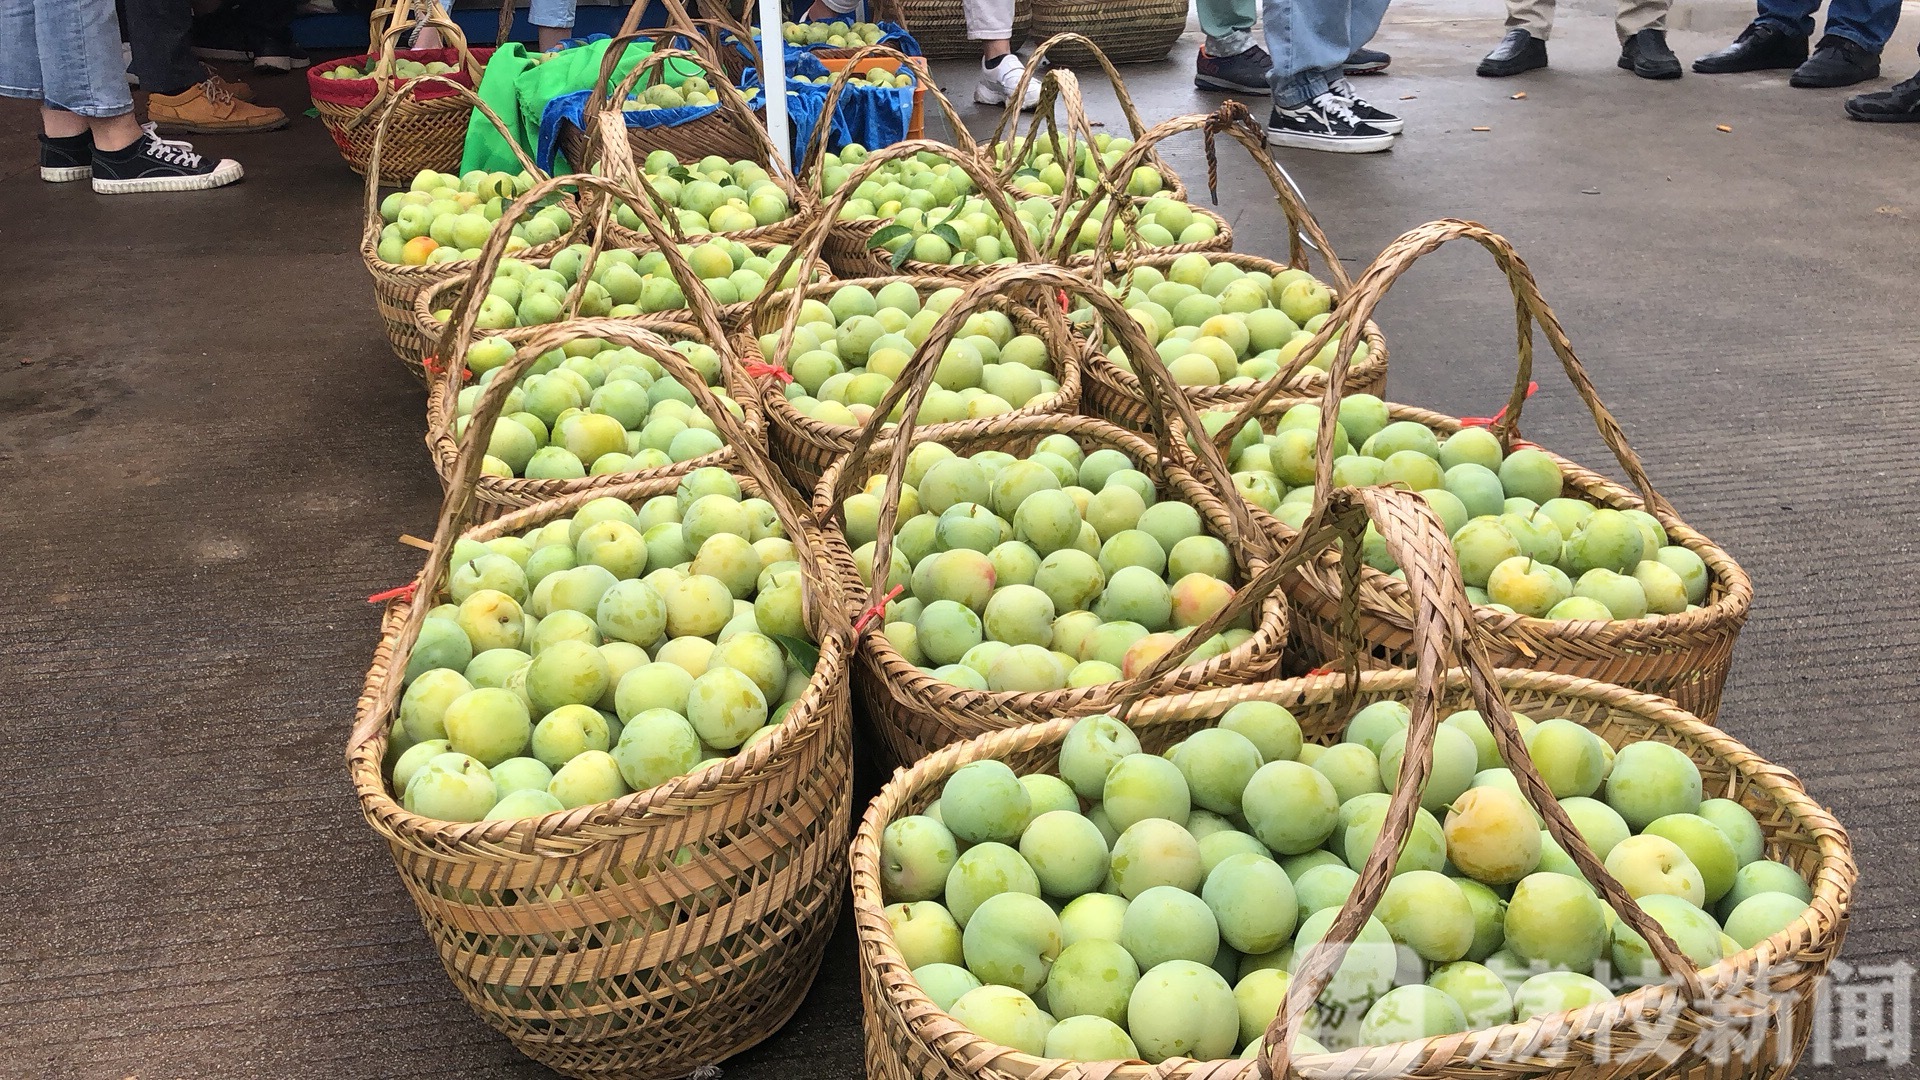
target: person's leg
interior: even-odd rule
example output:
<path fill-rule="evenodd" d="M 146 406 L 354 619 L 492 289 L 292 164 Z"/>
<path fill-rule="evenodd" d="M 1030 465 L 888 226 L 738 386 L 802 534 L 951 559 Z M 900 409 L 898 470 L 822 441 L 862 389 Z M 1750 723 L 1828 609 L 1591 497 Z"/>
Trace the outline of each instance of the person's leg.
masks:
<path fill-rule="evenodd" d="M 132 71 L 142 89 L 155 94 L 176 95 L 208 77 L 202 64 L 194 57 L 191 46 L 192 13 L 191 0 L 123 0 L 127 38 L 132 50 Z"/>
<path fill-rule="evenodd" d="M 1843 37 L 1874 53 L 1881 53 L 1896 28 L 1901 12 L 1901 0 L 1831 0 L 1827 8 L 1825 34 Z"/>
<path fill-rule="evenodd" d="M 529 9 L 529 21 L 537 30 L 539 51 L 545 52 L 570 37 L 576 18 L 576 0 L 532 0 Z"/>
<path fill-rule="evenodd" d="M 270 74 L 286 72 L 309 67 L 310 59 L 294 42 L 290 26 L 297 13 L 298 0 L 238 0 L 237 16 L 245 36 L 254 71 Z"/>
<path fill-rule="evenodd" d="M 1671 0 L 1619 0 L 1616 18 L 1616 31 L 1623 48 L 1617 66 L 1643 78 L 1657 80 L 1677 79 L 1682 76 L 1682 66 L 1668 44 L 1665 37 L 1666 16 Z"/>
<path fill-rule="evenodd" d="M 1022 59 L 1010 49 L 1014 15 L 1014 0 L 962 0 L 969 39 L 980 43 L 982 52 L 982 73 L 975 92 L 975 102 L 983 104 L 1006 105 L 1018 89 L 1025 70 Z M 1028 81 L 1020 103 L 1021 109 L 1032 109 L 1037 103 L 1040 91 L 1039 79 Z"/>
<path fill-rule="evenodd" d="M 1482 77 L 1507 77 L 1546 67 L 1548 63 L 1546 42 L 1551 32 L 1555 10 L 1555 0 L 1507 0 L 1506 32 L 1498 45 L 1482 59 L 1475 72 Z"/>
<path fill-rule="evenodd" d="M 1342 79 L 1344 64 L 1352 49 L 1353 14 L 1349 0 L 1263 0 L 1263 26 L 1273 63 L 1269 79 L 1274 108 L 1269 120 L 1268 139 L 1276 145 L 1349 153 L 1370 152 L 1389 149 L 1395 136 L 1356 117 L 1346 101 L 1332 93 L 1334 80 Z M 1385 0 L 1369 0 L 1383 8 Z"/>
<path fill-rule="evenodd" d="M 1198 19 L 1206 39 L 1196 57 L 1195 86 L 1199 88 L 1257 94 L 1269 92 L 1268 77 L 1271 61 L 1267 52 L 1257 41 L 1252 29 L 1257 13 L 1256 0 L 1197 0 Z"/>
<path fill-rule="evenodd" d="M 1345 102 L 1347 109 L 1361 120 L 1378 129 L 1397 135 L 1404 129 L 1404 122 L 1400 117 L 1376 106 L 1361 97 L 1346 75 L 1354 60 L 1377 33 L 1390 0 L 1350 0 L 1351 5 L 1348 16 L 1348 58 L 1328 73 L 1330 91 Z"/>
<path fill-rule="evenodd" d="M 1758 0 L 1758 11 L 1755 23 L 1772 27 L 1792 37 L 1810 38 L 1815 27 L 1814 13 L 1819 9 L 1819 0 Z"/>

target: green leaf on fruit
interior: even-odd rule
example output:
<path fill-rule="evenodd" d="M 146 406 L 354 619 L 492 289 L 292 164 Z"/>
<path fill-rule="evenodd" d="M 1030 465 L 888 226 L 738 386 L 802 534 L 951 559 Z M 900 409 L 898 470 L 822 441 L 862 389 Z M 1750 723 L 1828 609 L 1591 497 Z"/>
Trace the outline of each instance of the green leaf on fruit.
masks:
<path fill-rule="evenodd" d="M 691 171 L 684 166 L 680 165 L 671 166 L 667 171 L 667 175 L 673 179 L 683 183 L 690 182 L 694 179 Z"/>
<path fill-rule="evenodd" d="M 817 667 L 819 662 L 819 648 L 812 643 L 799 638 L 783 635 L 769 635 L 781 645 L 794 665 L 810 675 Z"/>
<path fill-rule="evenodd" d="M 885 247 L 892 241 L 900 236 L 911 235 L 912 230 L 909 226 L 895 222 L 878 230 L 869 238 L 867 246 L 870 250 Z"/>
<path fill-rule="evenodd" d="M 893 252 L 889 260 L 890 266 L 894 269 L 900 269 L 907 260 L 912 256 L 913 244 L 903 244 Z"/>
<path fill-rule="evenodd" d="M 956 230 L 949 224 L 942 222 L 932 228 L 931 232 L 945 241 L 951 249 L 960 249 L 964 247 Z"/>

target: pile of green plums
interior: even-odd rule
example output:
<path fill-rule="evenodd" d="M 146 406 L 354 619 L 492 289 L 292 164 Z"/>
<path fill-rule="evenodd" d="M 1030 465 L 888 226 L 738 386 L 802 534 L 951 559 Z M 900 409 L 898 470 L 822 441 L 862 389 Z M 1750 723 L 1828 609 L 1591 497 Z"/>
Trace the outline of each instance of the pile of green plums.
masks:
<path fill-rule="evenodd" d="M 677 86 L 660 82 L 628 95 L 624 108 L 628 111 L 640 112 L 687 107 L 708 107 L 720 104 L 720 94 L 703 76 L 688 76 Z M 741 90 L 742 96 L 750 106 L 756 105 L 759 89 L 750 87 Z"/>
<path fill-rule="evenodd" d="M 1007 265 L 1016 261 L 1015 249 L 1004 224 L 982 197 L 971 197 L 924 212 L 904 206 L 892 219 L 906 230 L 887 238 L 876 237 L 886 251 L 897 254 L 905 248 L 915 262 L 954 265 L 982 263 Z M 1108 250 L 1119 251 L 1134 242 L 1147 249 L 1211 240 L 1219 233 L 1216 221 L 1185 202 L 1163 196 L 1137 200 L 1135 216 L 1115 223 Z M 1068 224 L 1078 219 L 1086 200 L 1071 201 L 1063 211 L 1055 200 L 1032 195 L 1013 204 L 1017 220 L 1037 246 L 1059 245 L 1058 238 L 1050 238 L 1059 216 Z M 1108 200 L 1102 199 L 1065 245 L 1066 254 L 1084 254 L 1096 250 L 1102 223 L 1108 214 L 1121 212 Z M 843 206 L 840 220 L 859 220 L 864 216 L 880 216 L 866 208 L 864 199 L 854 198 Z"/>
<path fill-rule="evenodd" d="M 502 259 L 476 317 L 476 328 L 485 331 L 546 324 L 566 318 L 566 299 L 591 254 L 588 245 L 576 244 L 559 250 L 544 268 L 512 258 Z M 623 317 L 685 309 L 688 305 L 683 285 L 673 275 L 665 256 L 656 250 L 639 251 L 617 248 L 602 250 L 591 267 L 578 304 L 579 315 Z M 768 279 L 790 248 L 779 244 L 763 255 L 738 242 L 719 237 L 679 247 L 702 287 L 722 306 L 757 299 L 768 287 Z M 791 266 L 780 287 L 791 287 L 799 278 L 798 264 Z M 443 322 L 451 317 L 450 308 L 435 312 Z"/>
<path fill-rule="evenodd" d="M 477 258 L 507 204 L 532 188 L 533 178 L 525 172 L 513 174 L 475 170 L 459 176 L 427 170 L 417 173 L 406 190 L 393 192 L 383 199 L 380 208 L 383 224 L 376 252 L 382 261 L 393 264 L 415 265 Z M 564 208 L 549 205 L 514 223 L 506 247 L 507 253 L 557 240 L 573 223 Z"/>
<path fill-rule="evenodd" d="M 1417 491 L 1443 520 L 1472 601 L 1515 614 L 1559 620 L 1627 620 L 1693 610 L 1707 600 L 1711 576 L 1701 557 L 1671 541 L 1658 519 L 1639 509 L 1616 510 L 1562 495 L 1562 471 L 1553 457 L 1535 447 L 1519 447 L 1507 453 L 1489 429 L 1469 426 L 1443 438 L 1420 422 L 1390 420 L 1387 405 L 1373 395 L 1355 394 L 1341 400 L 1331 478 L 1336 486 L 1390 485 Z M 1228 457 L 1237 489 L 1249 500 L 1297 529 L 1311 508 L 1319 406 L 1304 402 L 1286 412 L 1271 435 L 1249 422 L 1235 437 Z M 1403 577 L 1379 534 L 1369 525 L 1364 552 L 1365 562 L 1379 570 Z M 1231 419 L 1223 410 L 1202 418 L 1217 427 Z"/>
<path fill-rule="evenodd" d="M 1304 270 L 1290 269 L 1272 275 L 1194 252 L 1177 257 L 1164 271 L 1148 266 L 1135 267 L 1124 278 L 1106 283 L 1107 291 L 1121 301 L 1154 346 L 1174 381 L 1184 386 L 1243 386 L 1274 377 L 1287 367 L 1327 321 L 1334 299 L 1331 289 Z M 1304 366 L 1324 372 L 1331 363 L 1341 342 L 1335 336 Z M 1109 334 L 1108 359 L 1132 372 L 1133 363 Z M 1364 340 L 1356 346 L 1353 363 L 1365 360 L 1370 349 Z"/>
<path fill-rule="evenodd" d="M 648 153 L 642 169 L 662 208 L 673 211 L 683 236 L 739 232 L 776 224 L 793 216 L 789 194 L 772 177 L 765 167 L 752 161 L 731 161 L 713 154 L 684 166 L 672 152 L 661 149 Z M 624 202 L 616 207 L 616 221 L 631 230 L 641 230 L 644 223 Z"/>
<path fill-rule="evenodd" d="M 491 476 L 573 480 L 584 476 L 654 469 L 716 453 L 724 444 L 712 420 L 696 406 L 690 392 L 647 354 L 592 338 L 581 338 L 540 356 L 510 392 L 491 433 L 483 470 Z M 467 365 L 479 378 L 461 391 L 456 402 L 456 437 L 465 436 L 468 417 L 497 371 L 514 356 L 515 346 L 502 337 L 477 340 L 467 352 Z M 682 341 L 673 343 L 737 417 L 741 412 L 722 387 L 719 354 L 702 342 Z"/>
<path fill-rule="evenodd" d="M 747 749 L 776 731 L 809 678 L 778 638 L 809 639 L 801 614 L 801 577 L 792 544 L 768 502 L 744 497 L 732 475 L 713 467 L 687 475 L 675 491 L 634 505 L 603 497 L 526 535 L 457 543 L 444 596 L 425 622 L 410 656 L 388 758 L 393 793 L 414 813 L 451 822 L 525 818 L 604 801 L 666 782 Z"/>
<path fill-rule="evenodd" d="M 1052 140 L 1044 137 L 1020 145 L 1025 147 L 1024 161 L 1013 173 L 1011 186 L 1017 191 L 1030 195 L 1059 196 L 1071 187 L 1080 195 L 1091 194 L 1099 177 L 1114 167 L 1134 145 L 1134 139 L 1096 131 L 1091 148 L 1084 139 L 1073 139 L 1062 133 L 1059 150 L 1073 159 L 1074 164 L 1070 179 Z M 1142 165 L 1133 169 L 1126 186 L 1126 194 L 1142 197 L 1156 195 L 1168 187 L 1167 180 L 1154 165 Z M 995 165 L 1004 170 L 1014 149 L 1004 142 L 994 146 Z"/>
<path fill-rule="evenodd" d="M 1079 720 L 1061 743 L 1057 773 L 1020 776 L 998 760 L 973 761 L 951 774 L 930 807 L 885 826 L 878 866 L 894 942 L 925 994 L 982 1038 L 1034 1055 L 1081 1060 L 1215 1058 L 1257 1055 L 1299 960 L 1326 935 L 1380 833 L 1405 749 L 1409 709 L 1387 699 L 1358 710 L 1338 745 L 1304 744 L 1296 718 L 1278 703 L 1244 702 L 1160 755 L 1146 753 L 1133 730 L 1104 714 Z M 1453 1034 L 1580 1008 L 1664 978 L 1643 939 L 1615 917 L 1524 801 L 1479 712 L 1459 711 L 1439 726 L 1434 769 L 1385 893 L 1303 1026 L 1295 1053 L 1320 1053 Z M 1752 813 L 1735 801 L 1703 798 L 1701 772 L 1681 750 L 1652 740 L 1615 749 L 1574 721 L 1520 719 L 1531 759 L 1606 869 L 1703 969 L 1781 931 L 1809 907 L 1811 887 L 1791 866 L 1768 860 L 1766 838 Z"/>
<path fill-rule="evenodd" d="M 785 22 L 782 28 L 782 37 L 786 44 L 794 46 L 820 46 L 858 48 L 879 43 L 887 32 L 875 23 L 844 20 L 827 21 Z"/>
<path fill-rule="evenodd" d="M 796 331 L 785 365 L 795 380 L 784 388 L 786 399 L 797 411 L 820 422 L 845 425 L 865 424 L 939 319 L 961 295 L 959 287 L 930 291 L 924 299 L 910 282 L 895 281 L 874 290 L 854 283 L 839 287 L 826 301 L 803 300 Z M 946 348 L 918 416 L 920 423 L 940 423 L 999 415 L 1026 407 L 1060 390 L 1046 342 L 1037 335 L 1018 333 L 1008 314 L 990 309 L 973 313 Z M 776 356 L 780 335 L 777 329 L 758 338 L 764 356 Z"/>
<path fill-rule="evenodd" d="M 1101 448 L 1088 452 L 1066 435 L 1050 435 L 1023 458 L 993 449 L 962 457 L 938 442 L 921 443 L 909 453 L 887 583 L 907 590 L 887 608 L 883 634 L 908 661 L 955 685 L 997 692 L 1037 692 L 1098 685 L 1141 673 L 1229 603 L 1235 594 L 1235 562 L 1225 543 L 1205 531 L 1199 512 L 1187 503 L 1161 497 L 1150 477 L 1119 449 Z M 873 476 L 863 491 L 845 499 L 846 534 L 862 577 L 871 580 L 884 476 Z M 1227 652 L 1252 636 L 1243 623 L 1200 644 L 1189 661 L 1196 664 Z"/>

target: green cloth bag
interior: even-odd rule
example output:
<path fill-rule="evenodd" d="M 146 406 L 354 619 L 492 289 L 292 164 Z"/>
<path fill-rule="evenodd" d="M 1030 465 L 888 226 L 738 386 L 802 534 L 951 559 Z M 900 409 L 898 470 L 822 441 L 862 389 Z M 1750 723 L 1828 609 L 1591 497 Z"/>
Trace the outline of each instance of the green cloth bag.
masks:
<path fill-rule="evenodd" d="M 504 120 L 530 158 L 537 150 L 542 118 L 549 101 L 558 96 L 594 88 L 610 39 L 602 39 L 537 58 L 517 42 L 498 48 L 487 63 L 477 95 Z M 470 121 L 462 158 L 462 173 L 478 169 L 518 173 L 523 166 L 490 122 L 477 112 Z M 614 70 L 611 80 L 616 83 L 652 52 L 654 42 L 645 39 L 629 43 Z M 701 73 L 692 64 L 666 63 L 668 85 L 677 85 L 688 75 Z"/>

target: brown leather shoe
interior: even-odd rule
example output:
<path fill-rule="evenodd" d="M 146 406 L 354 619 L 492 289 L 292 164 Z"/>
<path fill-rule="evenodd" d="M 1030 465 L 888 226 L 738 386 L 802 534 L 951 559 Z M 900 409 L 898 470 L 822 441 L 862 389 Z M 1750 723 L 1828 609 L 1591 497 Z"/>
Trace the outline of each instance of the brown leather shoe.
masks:
<path fill-rule="evenodd" d="M 249 84 L 241 80 L 229 80 L 220 75 L 209 65 L 202 64 L 203 68 L 211 79 L 217 82 L 233 97 L 242 102 L 251 103 L 255 101 L 255 92 Z"/>
<path fill-rule="evenodd" d="M 151 94 L 148 101 L 149 118 L 160 132 L 168 134 L 187 133 L 208 134 L 265 132 L 287 127 L 289 119 L 280 109 L 253 105 L 240 100 L 226 89 L 217 78 L 211 78 L 176 95 Z"/>

